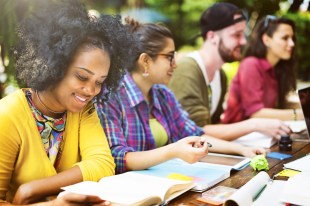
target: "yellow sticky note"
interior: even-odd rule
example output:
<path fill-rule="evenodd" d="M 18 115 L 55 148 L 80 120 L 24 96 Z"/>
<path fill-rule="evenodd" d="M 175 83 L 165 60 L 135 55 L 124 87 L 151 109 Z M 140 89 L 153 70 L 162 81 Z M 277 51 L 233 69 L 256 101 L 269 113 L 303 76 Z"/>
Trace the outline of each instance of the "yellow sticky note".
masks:
<path fill-rule="evenodd" d="M 291 177 L 301 172 L 298 171 L 289 169 L 285 169 L 283 170 L 277 174 L 277 176 L 290 177 Z"/>
<path fill-rule="evenodd" d="M 172 173 L 168 175 L 167 178 L 178 180 L 189 181 L 193 180 L 193 178 L 182 174 L 176 173 Z"/>

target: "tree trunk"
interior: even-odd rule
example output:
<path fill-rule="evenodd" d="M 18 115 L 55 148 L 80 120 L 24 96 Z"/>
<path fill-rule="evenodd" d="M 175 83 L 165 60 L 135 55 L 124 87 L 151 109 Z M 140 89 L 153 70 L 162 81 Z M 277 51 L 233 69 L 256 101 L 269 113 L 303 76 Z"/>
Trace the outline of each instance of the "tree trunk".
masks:
<path fill-rule="evenodd" d="M 299 8 L 300 6 L 303 2 L 303 0 L 294 0 L 288 11 L 294 13 L 299 11 Z"/>

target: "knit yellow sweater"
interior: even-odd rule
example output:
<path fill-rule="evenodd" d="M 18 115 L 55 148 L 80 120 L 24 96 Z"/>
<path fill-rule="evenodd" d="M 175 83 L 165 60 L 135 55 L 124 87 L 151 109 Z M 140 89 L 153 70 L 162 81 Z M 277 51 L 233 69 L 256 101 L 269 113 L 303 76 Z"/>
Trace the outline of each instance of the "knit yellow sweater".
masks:
<path fill-rule="evenodd" d="M 43 147 L 42 141 L 35 121 L 25 96 L 24 90 L 21 89 L 6 97 L 0 100 L 0 201 L 11 201 L 16 191 L 21 184 L 34 180 L 51 176 L 77 165 L 80 169 L 84 180 L 98 181 L 101 177 L 113 175 L 115 171 L 115 164 L 104 133 L 93 104 L 88 104 L 80 113 L 72 113 L 68 112 L 64 134 L 64 147 L 59 166 L 56 171 L 47 156 Z"/>

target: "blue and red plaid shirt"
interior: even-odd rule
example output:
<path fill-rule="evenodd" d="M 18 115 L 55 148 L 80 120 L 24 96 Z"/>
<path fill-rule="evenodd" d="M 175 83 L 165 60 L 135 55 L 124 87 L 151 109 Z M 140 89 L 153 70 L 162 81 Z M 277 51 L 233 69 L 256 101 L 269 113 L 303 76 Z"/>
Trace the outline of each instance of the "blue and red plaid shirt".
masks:
<path fill-rule="evenodd" d="M 116 165 L 116 173 L 122 173 L 127 171 L 126 166 L 125 155 L 127 152 L 142 151 L 150 150 L 156 148 L 155 141 L 149 125 L 149 110 L 152 114 L 163 126 L 168 134 L 168 144 L 175 142 L 186 136 L 201 135 L 204 133 L 202 128 L 197 126 L 194 122 L 190 120 L 187 113 L 183 110 L 173 94 L 165 85 L 154 85 L 151 90 L 152 100 L 149 106 L 147 102 L 144 98 L 142 93 L 134 81 L 129 73 L 127 73 L 121 83 L 118 92 L 110 96 L 108 102 L 97 103 L 97 111 L 110 146 Z"/>

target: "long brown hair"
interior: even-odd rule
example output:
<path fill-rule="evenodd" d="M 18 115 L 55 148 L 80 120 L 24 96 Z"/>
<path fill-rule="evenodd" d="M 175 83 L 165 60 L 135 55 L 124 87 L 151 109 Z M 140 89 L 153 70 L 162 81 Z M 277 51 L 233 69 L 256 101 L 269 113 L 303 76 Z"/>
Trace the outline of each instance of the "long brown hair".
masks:
<path fill-rule="evenodd" d="M 285 24 L 290 25 L 295 33 L 295 25 L 293 21 L 289 19 L 285 18 L 272 18 L 268 15 L 260 20 L 255 27 L 253 31 L 247 48 L 245 52 L 245 57 L 254 56 L 260 58 L 266 58 L 267 52 L 267 48 L 263 42 L 262 38 L 263 34 L 267 34 L 271 38 L 277 29 L 280 24 Z M 288 93 L 296 89 L 296 76 L 295 72 L 296 64 L 296 57 L 295 52 L 296 48 L 296 40 L 294 34 L 294 39 L 295 46 L 293 49 L 291 58 L 287 60 L 280 60 L 275 66 L 275 70 L 276 76 L 278 83 L 278 108 L 282 109 L 286 107 L 287 101 L 287 97 Z"/>

